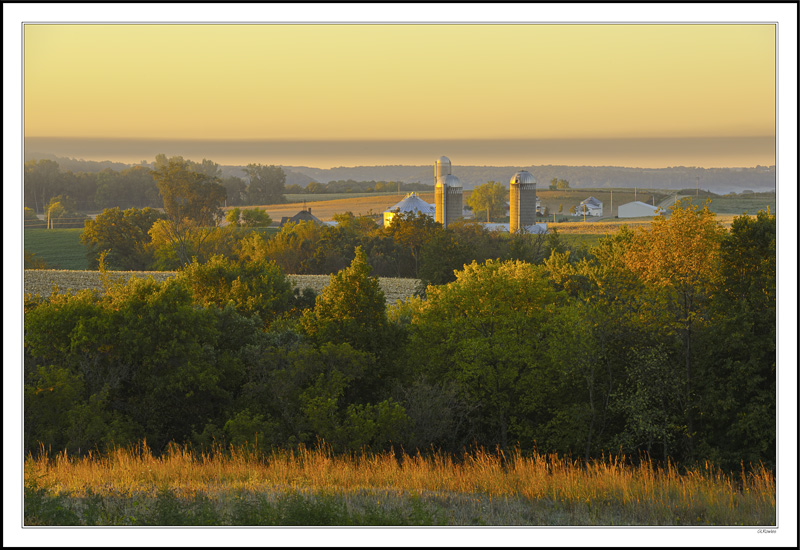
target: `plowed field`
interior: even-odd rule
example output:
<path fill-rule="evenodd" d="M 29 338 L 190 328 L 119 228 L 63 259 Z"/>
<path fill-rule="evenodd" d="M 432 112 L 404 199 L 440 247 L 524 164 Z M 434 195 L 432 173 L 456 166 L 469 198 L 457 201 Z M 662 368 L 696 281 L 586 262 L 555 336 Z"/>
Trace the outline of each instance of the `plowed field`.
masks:
<path fill-rule="evenodd" d="M 44 270 L 25 270 L 25 294 L 39 294 L 44 297 L 50 296 L 54 285 L 58 287 L 59 292 L 73 293 L 85 289 L 103 290 L 103 285 L 98 271 Z M 386 296 L 386 301 L 389 305 L 413 295 L 418 283 L 418 279 L 380 278 L 379 282 Z M 301 289 L 309 287 L 319 294 L 331 279 L 329 275 L 288 275 L 296 287 Z M 134 276 L 144 278 L 151 277 L 157 281 L 162 281 L 174 276 L 176 272 L 108 272 L 112 281 L 127 280 Z"/>

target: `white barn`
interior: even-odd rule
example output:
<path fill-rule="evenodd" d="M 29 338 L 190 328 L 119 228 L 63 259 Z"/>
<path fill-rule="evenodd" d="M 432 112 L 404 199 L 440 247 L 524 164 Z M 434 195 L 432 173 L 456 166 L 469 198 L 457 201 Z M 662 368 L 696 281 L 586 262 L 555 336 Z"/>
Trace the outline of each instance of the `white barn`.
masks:
<path fill-rule="evenodd" d="M 404 213 L 415 212 L 419 215 L 427 215 L 435 218 L 435 205 L 430 204 L 422 200 L 416 193 L 413 192 L 406 195 L 404 199 L 389 208 L 383 212 L 384 220 L 384 226 L 387 227 L 391 224 L 392 218 L 399 213 Z"/>
<path fill-rule="evenodd" d="M 650 217 L 657 215 L 662 215 L 663 209 L 638 201 L 634 201 L 618 207 L 618 217 L 621 218 Z"/>

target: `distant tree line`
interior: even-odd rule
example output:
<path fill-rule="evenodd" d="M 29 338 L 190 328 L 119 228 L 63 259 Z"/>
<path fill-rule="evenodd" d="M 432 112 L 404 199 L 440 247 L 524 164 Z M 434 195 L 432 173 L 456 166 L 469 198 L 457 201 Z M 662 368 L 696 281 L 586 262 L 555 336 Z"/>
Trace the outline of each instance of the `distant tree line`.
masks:
<path fill-rule="evenodd" d="M 77 453 L 146 441 L 157 453 L 173 441 L 201 449 L 247 443 L 263 450 L 326 442 L 337 452 L 396 449 L 459 453 L 472 446 L 565 454 L 588 460 L 612 453 L 690 464 L 709 460 L 733 471 L 760 462 L 775 467 L 776 385 L 775 215 L 737 216 L 730 231 L 723 229 L 708 210 L 678 204 L 669 218 L 655 218 L 651 229 L 621 230 L 578 256 L 560 245 L 531 257 L 532 239 L 507 239 L 502 254 L 495 248 L 501 242 L 468 222 L 447 230 L 413 215 L 378 231 L 368 218 L 341 217 L 338 229 L 298 223 L 268 241 L 252 234 L 239 257 L 212 256 L 204 261 L 194 260 L 166 283 L 143 280 L 109 286 L 106 292 L 26 298 L 24 364 L 25 450 Z M 398 269 L 397 257 L 420 272 L 437 266 L 423 295 L 387 308 L 375 271 Z M 341 265 L 322 294 L 294 291 L 283 267 L 292 261 L 292 269 L 323 272 Z M 426 263 L 431 255 L 450 258 L 453 263 Z M 476 249 L 487 255 L 469 262 Z"/>
<path fill-rule="evenodd" d="M 46 159 L 26 161 L 24 169 L 24 206 L 37 214 L 45 214 L 53 196 L 67 197 L 77 212 L 85 212 L 117 207 L 122 209 L 135 208 L 161 208 L 164 202 L 154 174 L 170 161 L 161 153 L 151 165 L 138 165 L 118 171 L 109 167 L 96 172 L 81 172 L 63 171 L 56 161 Z M 200 163 L 184 159 L 186 169 L 216 182 L 225 191 L 220 200 L 222 205 L 233 206 L 273 204 L 283 202 L 284 187 L 286 176 L 281 167 L 250 164 L 245 169 L 246 178 L 231 176 L 223 177 L 219 165 L 204 158 Z"/>

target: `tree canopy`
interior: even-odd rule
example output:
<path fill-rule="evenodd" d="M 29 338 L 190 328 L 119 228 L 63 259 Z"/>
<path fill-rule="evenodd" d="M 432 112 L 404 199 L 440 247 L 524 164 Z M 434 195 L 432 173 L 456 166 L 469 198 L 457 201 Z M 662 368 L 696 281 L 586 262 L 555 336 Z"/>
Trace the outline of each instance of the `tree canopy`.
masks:
<path fill-rule="evenodd" d="M 250 204 L 275 204 L 284 202 L 286 175 L 281 167 L 272 165 L 248 164 L 245 171 L 249 179 L 247 191 L 248 200 Z"/>
<path fill-rule="evenodd" d="M 486 221 L 489 222 L 493 219 L 502 218 L 507 210 L 507 202 L 508 190 L 500 183 L 491 181 L 475 188 L 472 192 L 468 199 L 468 205 L 476 212 L 486 212 Z"/>

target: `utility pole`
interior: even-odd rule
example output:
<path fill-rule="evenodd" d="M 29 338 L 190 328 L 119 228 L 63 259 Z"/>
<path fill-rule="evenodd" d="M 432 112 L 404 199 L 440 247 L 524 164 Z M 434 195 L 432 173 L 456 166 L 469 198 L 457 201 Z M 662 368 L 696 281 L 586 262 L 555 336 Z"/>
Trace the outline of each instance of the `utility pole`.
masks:
<path fill-rule="evenodd" d="M 699 196 L 699 176 L 697 176 L 697 183 L 696 196 Z"/>
<path fill-rule="evenodd" d="M 610 214 L 613 218 L 613 190 L 611 190 L 611 201 L 610 210 Z"/>

